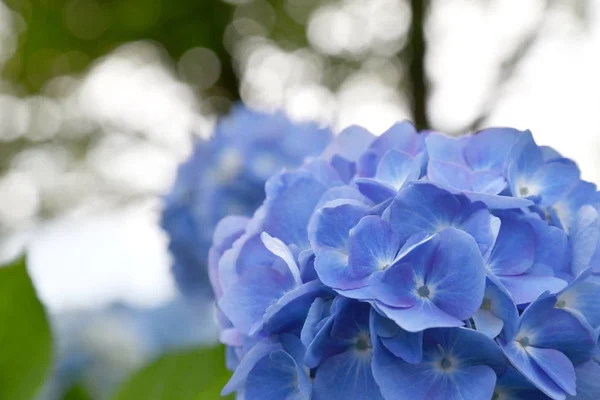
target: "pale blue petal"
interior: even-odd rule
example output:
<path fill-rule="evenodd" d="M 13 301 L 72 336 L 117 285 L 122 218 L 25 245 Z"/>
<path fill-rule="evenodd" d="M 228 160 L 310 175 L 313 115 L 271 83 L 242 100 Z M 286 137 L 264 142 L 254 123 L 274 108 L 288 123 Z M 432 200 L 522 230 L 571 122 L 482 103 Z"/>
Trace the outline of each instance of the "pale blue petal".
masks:
<path fill-rule="evenodd" d="M 355 352 L 351 350 L 328 358 L 317 370 L 313 385 L 313 400 L 351 399 L 362 400 L 382 400 L 384 399 L 373 377 L 371 366 L 371 358 L 369 355 Z"/>

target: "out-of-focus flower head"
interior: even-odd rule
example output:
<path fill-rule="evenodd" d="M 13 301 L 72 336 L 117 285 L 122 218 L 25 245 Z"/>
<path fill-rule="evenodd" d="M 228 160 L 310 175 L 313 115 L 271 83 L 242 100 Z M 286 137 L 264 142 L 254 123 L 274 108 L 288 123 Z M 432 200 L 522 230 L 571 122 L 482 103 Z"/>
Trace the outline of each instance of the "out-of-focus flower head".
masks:
<path fill-rule="evenodd" d="M 580 180 L 576 165 L 550 149 L 535 145 L 530 132 L 498 127 L 455 139 L 436 132 L 417 132 L 409 122 L 402 122 L 377 137 L 357 126 L 344 130 L 320 156 L 295 169 L 272 176 L 266 184 L 266 199 L 251 217 L 226 217 L 217 226 L 208 264 L 217 301 L 221 341 L 228 346 L 227 366 L 235 372 L 223 393 L 237 392 L 239 399 L 383 399 L 387 400 L 590 399 L 600 399 L 600 368 L 597 361 L 600 320 L 600 223 L 595 186 Z"/>
<path fill-rule="evenodd" d="M 265 198 L 264 187 L 267 178 L 285 168 L 298 167 L 307 157 L 318 156 L 331 140 L 331 131 L 314 123 L 294 123 L 282 112 L 271 114 L 258 112 L 238 106 L 231 114 L 218 121 L 211 139 L 198 141 L 190 158 L 180 166 L 174 187 L 165 197 L 165 205 L 161 224 L 168 234 L 170 241 L 169 247 L 174 259 L 173 270 L 179 287 L 186 293 L 193 293 L 208 287 L 207 270 L 207 257 L 215 226 L 220 219 L 230 214 L 251 215 Z"/>
<path fill-rule="evenodd" d="M 56 315 L 52 318 L 53 332 L 57 349 L 53 371 L 39 399 L 44 400 L 62 400 L 65 392 L 75 385 L 82 387 L 93 399 L 108 399 L 120 382 L 151 359 L 169 350 L 194 345 L 214 343 L 216 335 L 215 326 L 205 317 L 211 313 L 211 305 L 206 302 L 179 299 L 156 308 L 144 309 L 132 308 L 122 304 L 114 304 L 105 309 L 74 311 Z"/>

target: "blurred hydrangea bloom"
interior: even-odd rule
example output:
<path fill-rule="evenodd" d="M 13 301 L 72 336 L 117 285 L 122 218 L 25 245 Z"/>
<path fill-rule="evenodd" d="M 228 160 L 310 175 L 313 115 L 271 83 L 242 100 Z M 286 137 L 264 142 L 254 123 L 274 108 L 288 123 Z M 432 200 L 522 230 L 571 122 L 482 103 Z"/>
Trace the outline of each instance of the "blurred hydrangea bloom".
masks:
<path fill-rule="evenodd" d="M 600 326 L 600 223 L 595 186 L 581 180 L 576 165 L 551 149 L 537 146 L 530 133 L 507 128 L 489 129 L 456 139 L 436 132 L 417 132 L 411 124 L 403 121 L 377 137 L 357 126 L 343 131 L 321 155 L 297 169 L 276 174 L 266 182 L 266 199 L 251 217 L 225 217 L 216 228 L 208 264 L 217 301 L 221 340 L 228 348 L 227 366 L 235 372 L 223 393 L 237 392 L 238 399 L 383 399 L 387 400 L 600 399 L 600 367 L 598 363 L 598 334 Z"/>
<path fill-rule="evenodd" d="M 152 359 L 169 350 L 194 345 L 214 343 L 216 332 L 214 324 L 207 323 L 206 316 L 210 314 L 211 304 L 183 299 L 179 299 L 160 307 L 148 309 L 138 309 L 119 304 L 114 304 L 104 310 L 74 311 L 56 315 L 52 320 L 53 332 L 56 342 L 55 365 L 51 376 L 39 399 L 44 400 L 62 400 L 65 392 L 75 385 L 80 385 L 93 399 L 108 399 L 114 390 L 123 379 Z"/>
<path fill-rule="evenodd" d="M 174 258 L 173 272 L 179 286 L 185 293 L 192 293 L 208 287 L 206 260 L 214 229 L 219 220 L 229 214 L 251 215 L 265 198 L 264 187 L 267 178 L 285 168 L 298 167 L 307 157 L 319 155 L 331 139 L 331 132 L 312 123 L 294 123 L 282 113 L 269 114 L 257 112 L 238 106 L 230 115 L 217 122 L 212 138 L 198 142 L 190 158 L 180 166 L 174 186 L 166 196 L 162 224 L 170 239 L 169 248 Z"/>

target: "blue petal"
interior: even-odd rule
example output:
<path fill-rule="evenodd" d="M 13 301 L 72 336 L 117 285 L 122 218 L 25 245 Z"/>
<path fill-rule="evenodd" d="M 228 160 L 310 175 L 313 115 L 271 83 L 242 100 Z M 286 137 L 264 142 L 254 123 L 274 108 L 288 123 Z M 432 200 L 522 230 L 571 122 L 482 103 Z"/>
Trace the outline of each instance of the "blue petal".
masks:
<path fill-rule="evenodd" d="M 414 306 L 407 308 L 396 308 L 377 303 L 377 309 L 381 311 L 384 315 L 393 320 L 403 329 L 410 332 L 417 332 L 436 327 L 460 327 L 465 324 L 455 317 L 448 314 L 440 309 L 430 301 L 418 301 Z"/>
<path fill-rule="evenodd" d="M 550 399 L 527 380 L 527 379 L 511 366 L 498 378 L 497 384 L 495 392 L 499 397 L 499 399 L 514 400 L 520 400 L 524 399 L 531 400 L 546 400 Z"/>
<path fill-rule="evenodd" d="M 517 342 L 513 341 L 505 343 L 499 338 L 499 343 L 506 356 L 519 372 L 523 374 L 530 382 L 551 398 L 555 400 L 563 400 L 566 398 L 566 394 L 540 367 L 531 359 L 529 355 Z"/>
<path fill-rule="evenodd" d="M 296 330 L 300 330 L 311 306 L 316 298 L 328 298 L 333 297 L 333 292 L 317 280 L 299 286 L 294 290 L 285 294 L 276 304 L 270 306 L 266 311 L 263 318 L 265 331 L 271 334 L 283 332 L 292 332 Z"/>
<path fill-rule="evenodd" d="M 281 344 L 272 338 L 266 338 L 256 344 L 243 358 L 238 365 L 229 381 L 223 389 L 222 391 L 222 395 L 226 395 L 240 389 L 243 385 L 248 375 L 258 362 L 272 352 L 282 348 Z"/>
<path fill-rule="evenodd" d="M 326 248 L 342 250 L 347 249 L 348 236 L 350 231 L 367 212 L 367 207 L 361 203 L 355 200 L 340 199 L 328 203 L 315 212 L 310 221 L 308 229 L 309 240 L 314 250 Z"/>
<path fill-rule="evenodd" d="M 578 183 L 580 175 L 579 169 L 573 161 L 566 159 L 562 159 L 545 163 L 528 182 L 528 185 L 543 188 L 540 192 L 541 198 L 540 205 L 545 206 L 554 204 L 566 195 Z"/>
<path fill-rule="evenodd" d="M 371 282 L 377 300 L 384 304 L 394 307 L 408 307 L 414 305 L 416 301 L 415 291 L 418 289 L 416 280 L 420 280 L 422 285 L 426 278 L 425 276 L 429 269 L 431 263 L 439 246 L 440 240 L 440 235 L 433 235 L 419 241 L 411 246 L 406 247 L 401 250 L 394 264 L 378 276 L 379 280 Z M 417 234 L 412 238 L 418 238 Z"/>
<path fill-rule="evenodd" d="M 563 289 L 568 284 L 563 280 L 550 276 L 542 276 L 526 274 L 510 276 L 499 276 L 499 280 L 510 293 L 513 299 L 514 303 L 518 305 L 530 303 L 543 293 L 545 292 L 556 293 Z"/>
<path fill-rule="evenodd" d="M 576 390 L 576 380 L 574 367 L 570 360 L 562 353 L 553 349 L 541 349 L 531 346 L 526 348 L 527 352 L 540 368 L 564 391 L 569 394 L 574 395 Z"/>
<path fill-rule="evenodd" d="M 516 333 L 519 318 L 518 311 L 508 293 L 502 288 L 488 278 L 486 283 L 486 287 L 483 304 L 488 307 L 480 309 L 473 317 L 477 330 L 483 333 L 489 337 L 493 338 L 502 332 L 505 337 L 512 338 Z"/>
<path fill-rule="evenodd" d="M 595 336 L 590 326 L 586 325 L 568 312 L 554 307 L 557 299 L 553 296 L 542 296 L 528 307 L 522 314 L 520 332 L 524 332 L 530 339 L 531 346 L 555 349 L 563 353 L 576 365 L 591 359 L 597 346 Z"/>
<path fill-rule="evenodd" d="M 273 236 L 278 238 L 287 244 L 295 244 L 301 249 L 308 247 L 307 234 L 307 225 L 316 205 L 327 188 L 311 174 L 300 171 L 295 171 L 281 174 L 270 179 L 266 185 L 267 198 L 265 202 L 266 213 L 264 219 L 264 230 Z"/>
<path fill-rule="evenodd" d="M 312 400 L 354 399 L 384 400 L 378 386 L 373 377 L 371 366 L 371 356 L 350 350 L 334 356 L 326 360 L 317 370 L 313 385 Z"/>
<path fill-rule="evenodd" d="M 354 182 L 361 194 L 376 204 L 381 203 L 395 196 L 397 192 L 394 188 L 390 186 L 385 183 L 379 181 L 372 178 L 356 178 Z"/>
<path fill-rule="evenodd" d="M 454 188 L 460 190 L 472 190 L 472 180 L 471 171 L 464 165 L 453 163 L 432 158 L 428 163 L 427 172 L 427 178 L 432 182 Z"/>
<path fill-rule="evenodd" d="M 423 353 L 423 332 L 410 333 L 398 327 L 392 320 L 384 317 L 374 310 L 371 310 L 371 334 L 379 337 L 383 345 L 393 354 L 411 364 L 417 364 L 421 362 Z"/>
<path fill-rule="evenodd" d="M 422 154 L 414 157 L 407 153 L 392 149 L 384 155 L 378 165 L 375 177 L 378 180 L 388 185 L 397 191 L 408 182 L 419 178 L 421 165 Z"/>
<path fill-rule="evenodd" d="M 505 179 L 501 173 L 496 171 L 478 171 L 471 174 L 472 189 L 476 192 L 483 193 L 491 195 L 496 195 L 504 191 L 507 187 L 507 183 Z"/>
<path fill-rule="evenodd" d="M 577 317 L 586 321 L 594 329 L 600 328 L 600 285 L 591 281 L 589 277 L 591 270 L 588 269 L 567 286 L 562 292 L 557 295 L 557 304 L 562 303 L 561 308 L 571 313 Z"/>
<path fill-rule="evenodd" d="M 431 299 L 441 310 L 461 320 L 470 318 L 480 306 L 483 299 L 486 279 L 482 256 L 473 238 L 465 232 L 452 228 L 448 228 L 440 233 L 440 244 L 428 273 L 425 277 L 425 284 L 431 288 Z"/>
<path fill-rule="evenodd" d="M 514 195 L 518 196 L 517 184 L 520 184 L 522 179 L 530 178 L 542 165 L 544 161 L 541 149 L 536 144 L 530 131 L 526 131 L 519 138 L 512 148 L 508 157 L 508 175 L 512 190 Z"/>
<path fill-rule="evenodd" d="M 576 222 L 578 211 L 583 205 L 592 203 L 596 190 L 596 185 L 592 183 L 584 181 L 579 181 L 568 194 L 552 206 L 549 211 L 553 224 L 559 227 L 569 233 Z"/>
<path fill-rule="evenodd" d="M 533 264 L 535 256 L 535 237 L 533 229 L 524 221 L 519 220 L 515 218 L 505 217 L 501 219 L 500 231 L 494 247 L 491 253 L 488 263 L 488 267 L 497 275 L 519 275 L 525 273 Z"/>
<path fill-rule="evenodd" d="M 375 140 L 375 136 L 365 129 L 357 125 L 346 128 L 336 136 L 332 142 L 324 151 L 322 156 L 328 160 L 336 154 L 352 162 L 356 162 L 367 147 Z"/>
<path fill-rule="evenodd" d="M 436 348 L 438 344 L 443 348 L 445 353 L 451 358 L 456 360 L 462 366 L 486 365 L 493 369 L 498 374 L 502 374 L 506 368 L 506 362 L 502 352 L 495 342 L 481 333 L 471 329 L 465 328 L 454 328 L 446 329 L 442 328 L 440 329 L 432 329 L 425 332 L 424 341 L 424 346 L 431 350 L 438 351 Z"/>
<path fill-rule="evenodd" d="M 320 298 L 316 298 L 310 307 L 303 325 L 301 332 L 301 340 L 305 347 L 308 347 L 313 340 L 315 336 L 318 332 L 317 327 L 318 323 L 323 320 L 328 307 L 328 303 L 324 299 Z"/>
<path fill-rule="evenodd" d="M 535 259 L 533 267 L 528 271 L 537 274 L 555 275 L 560 278 L 568 272 L 568 266 L 570 259 L 568 240 L 566 233 L 560 229 L 549 225 L 545 221 L 532 218 L 527 218 L 526 220 L 535 232 L 536 240 L 536 244 Z"/>
<path fill-rule="evenodd" d="M 504 326 L 503 320 L 498 317 L 490 311 L 484 309 L 480 309 L 472 317 L 476 327 L 478 331 L 482 333 L 491 338 L 494 338 L 499 335 L 502 330 Z"/>
<path fill-rule="evenodd" d="M 501 171 L 504 169 L 507 157 L 512 147 L 523 134 L 523 132 L 512 128 L 490 128 L 479 131 L 471 138 L 464 148 L 464 156 L 467 162 L 473 170 L 496 170 Z"/>
<path fill-rule="evenodd" d="M 431 133 L 425 138 L 425 142 L 429 156 L 431 160 L 435 159 L 460 165 L 467 166 L 463 155 L 463 150 L 466 144 L 472 138 L 467 136 L 459 138 L 452 138 L 443 134 L 435 133 Z"/>
<path fill-rule="evenodd" d="M 484 365 L 480 365 L 462 369 L 451 375 L 451 385 L 453 392 L 445 394 L 442 391 L 441 396 L 437 397 L 441 400 L 486 399 L 491 398 L 493 394 L 496 381 L 496 375 L 492 369 Z"/>
<path fill-rule="evenodd" d="M 464 195 L 465 195 L 473 202 L 479 201 L 484 203 L 489 209 L 499 210 L 523 208 L 528 207 L 534 204 L 532 201 L 525 199 L 518 198 L 510 196 L 488 194 L 484 193 L 477 193 L 469 191 L 464 191 Z"/>
<path fill-rule="evenodd" d="M 577 384 L 577 395 L 573 397 L 568 397 L 569 399 L 578 400 L 596 400 L 600 398 L 600 366 L 595 362 L 591 361 L 577 366 L 575 369 Z"/>
<path fill-rule="evenodd" d="M 397 195 L 392 202 L 384 214 L 384 218 L 388 219 L 394 228 L 401 236 L 404 240 L 416 233 L 423 232 L 435 233 L 441 228 L 449 226 L 461 209 L 461 204 L 457 197 L 450 193 L 431 184 L 413 184 L 399 191 Z"/>
<path fill-rule="evenodd" d="M 244 398 L 247 400 L 260 400 L 268 398 L 287 400 L 310 400 L 311 385 L 309 378 L 306 373 L 301 367 L 297 365 L 293 358 L 283 350 L 276 350 L 260 360 L 248 375 L 245 390 L 245 394 Z"/>
<path fill-rule="evenodd" d="M 373 375 L 383 395 L 386 400 L 397 400 L 404 399 L 421 400 L 430 399 L 427 395 L 432 387 L 441 376 L 433 372 L 430 364 L 423 363 L 415 365 L 406 362 L 392 354 L 379 340 L 375 340 L 373 352 L 373 359 L 372 363 Z"/>
<path fill-rule="evenodd" d="M 328 318 L 314 337 L 306 349 L 306 353 L 304 362 L 307 367 L 311 368 L 315 368 L 321 364 L 324 359 L 343 352 L 349 347 L 347 343 L 338 341 L 331 337 L 331 330 L 334 323 L 334 318 Z"/>
<path fill-rule="evenodd" d="M 325 250 L 316 252 L 315 263 L 315 269 L 321 281 L 328 286 L 337 289 L 352 289 L 361 287 L 365 285 L 366 281 L 363 276 L 363 280 L 353 274 L 351 270 L 348 266 L 348 255 L 339 251 L 333 250 Z"/>
<path fill-rule="evenodd" d="M 388 222 L 376 216 L 364 216 L 359 222 L 350 232 L 349 240 L 349 266 L 354 276 L 361 278 L 365 277 L 374 272 L 385 269 L 392 265 L 401 246 L 399 235 L 394 231 Z"/>
<path fill-rule="evenodd" d="M 265 266 L 258 266 L 248 270 L 221 298 L 218 303 L 220 308 L 236 327 L 245 333 L 249 334 L 262 326 L 262 318 L 268 307 L 275 303 L 288 291 L 292 288 L 291 282 L 277 270 L 273 268 Z"/>
<path fill-rule="evenodd" d="M 600 218 L 595 208 L 589 205 L 585 205 L 580 209 L 577 217 L 577 221 L 570 236 L 573 256 L 572 259 L 572 271 L 574 275 L 578 275 L 584 271 L 589 266 L 592 259 L 597 251 L 598 245 L 600 238 Z"/>
<path fill-rule="evenodd" d="M 266 232 L 262 232 L 261 239 L 266 248 L 272 253 L 276 256 L 283 260 L 288 268 L 290 273 L 294 280 L 297 285 L 301 285 L 302 281 L 299 268 L 293 255 L 289 248 L 279 239 L 271 236 Z"/>

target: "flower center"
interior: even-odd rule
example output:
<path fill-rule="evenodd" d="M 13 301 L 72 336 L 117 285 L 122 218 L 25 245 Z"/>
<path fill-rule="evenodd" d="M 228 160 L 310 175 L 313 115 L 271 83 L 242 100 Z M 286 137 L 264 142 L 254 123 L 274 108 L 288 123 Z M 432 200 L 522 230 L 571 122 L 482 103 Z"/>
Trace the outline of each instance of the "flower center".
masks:
<path fill-rule="evenodd" d="M 419 296 L 425 298 L 429 298 L 430 293 L 430 289 L 425 284 L 417 289 L 417 292 Z"/>
<path fill-rule="evenodd" d="M 525 197 L 529 195 L 529 189 L 526 187 L 523 186 L 519 188 L 519 195 L 523 197 Z"/>
<path fill-rule="evenodd" d="M 526 347 L 530 345 L 530 339 L 526 336 L 525 336 L 518 340 L 518 342 L 522 347 Z"/>
<path fill-rule="evenodd" d="M 440 361 L 440 365 L 442 369 L 447 370 L 451 368 L 452 367 L 452 363 L 447 357 L 443 357 Z"/>
<path fill-rule="evenodd" d="M 563 299 L 559 300 L 558 300 L 555 306 L 555 308 L 562 309 L 566 306 L 566 304 L 565 300 L 561 300 Z"/>
<path fill-rule="evenodd" d="M 482 303 L 481 308 L 483 310 L 490 310 L 491 308 L 492 303 L 490 299 L 485 297 Z"/>
<path fill-rule="evenodd" d="M 370 350 L 371 350 L 372 346 L 371 347 L 370 337 L 368 333 L 361 333 L 356 340 L 355 345 L 355 349 L 359 352 L 366 352 Z"/>

